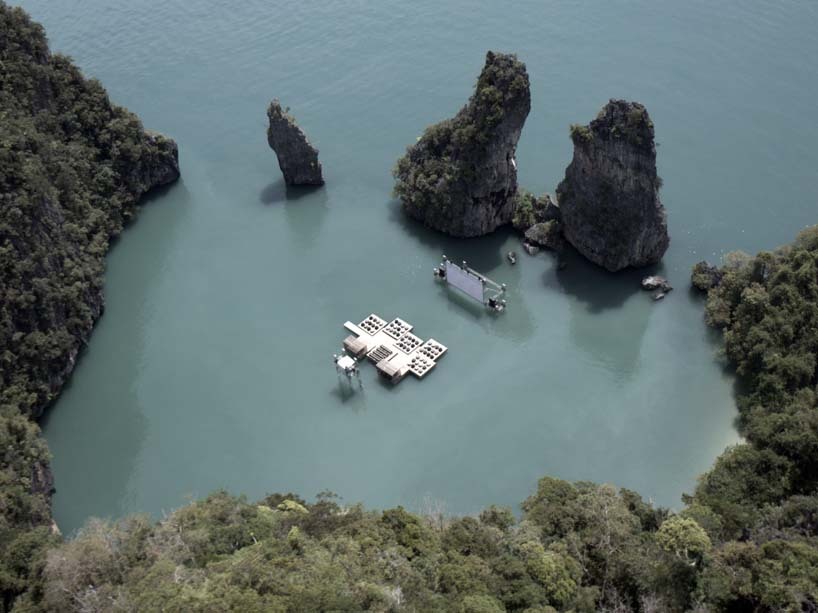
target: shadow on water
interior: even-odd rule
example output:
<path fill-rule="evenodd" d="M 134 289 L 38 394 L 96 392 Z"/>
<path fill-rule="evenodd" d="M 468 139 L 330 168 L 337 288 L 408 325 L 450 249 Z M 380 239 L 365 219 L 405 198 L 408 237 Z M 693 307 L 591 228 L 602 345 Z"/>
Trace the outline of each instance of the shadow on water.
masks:
<path fill-rule="evenodd" d="M 343 404 L 350 403 L 350 407 L 356 412 L 364 411 L 366 407 L 364 392 L 366 391 L 362 388 L 359 388 L 357 383 L 354 382 L 350 384 L 340 380 L 334 385 L 330 391 L 330 395 L 332 396 Z"/>
<path fill-rule="evenodd" d="M 496 282 L 507 285 L 506 298 L 509 304 L 504 314 L 492 311 L 444 283 L 438 285 L 438 295 L 444 300 L 450 310 L 469 317 L 488 333 L 494 336 L 520 341 L 530 338 L 535 331 L 535 322 L 526 306 L 524 295 L 525 289 L 520 284 L 522 266 L 535 264 L 530 262 L 513 266 L 507 261 L 506 254 L 510 249 L 517 251 L 519 259 L 521 249 L 515 232 L 509 227 L 503 227 L 486 236 L 470 238 L 455 238 L 431 229 L 405 215 L 398 201 L 394 199 L 387 204 L 390 221 L 399 226 L 402 232 L 410 236 L 426 247 L 457 262 L 466 261 L 470 267 L 486 275 Z M 437 265 L 441 260 L 435 259 Z"/>
<path fill-rule="evenodd" d="M 436 281 L 437 285 L 437 294 L 447 301 L 447 305 L 451 310 L 455 310 L 460 314 L 468 316 L 475 320 L 480 320 L 491 317 L 492 319 L 499 315 L 498 313 L 489 311 L 481 304 L 456 289 L 449 286 L 444 282 L 440 281 Z"/>
<path fill-rule="evenodd" d="M 301 242 L 301 247 L 311 247 L 319 235 L 324 220 L 329 211 L 328 202 L 328 193 L 325 188 L 313 189 L 293 199 L 289 199 L 284 206 L 285 214 L 288 226 L 292 232 Z"/>
<path fill-rule="evenodd" d="M 107 309 L 91 336 L 91 340 L 78 361 L 78 366 L 58 400 L 44 415 L 40 423 L 54 454 L 53 464 L 56 480 L 55 515 L 62 529 L 71 534 L 87 517 L 99 515 L 101 509 L 116 509 L 122 514 L 127 503 L 129 477 L 133 474 L 147 433 L 147 421 L 138 395 L 138 381 L 144 358 L 145 328 L 149 323 L 150 311 L 147 299 L 156 283 L 157 275 L 170 255 L 177 231 L 189 213 L 191 197 L 183 183 L 154 191 L 142 202 L 144 209 L 109 253 L 106 285 Z M 106 362 L 105 379 L 92 381 L 83 376 L 83 365 L 93 360 Z M 79 411 L 78 401 L 93 398 L 91 409 Z M 62 504 L 61 492 L 70 492 L 65 499 L 73 502 L 69 509 Z M 106 333 L 108 324 L 117 326 L 116 335 Z"/>
<path fill-rule="evenodd" d="M 403 213 L 399 201 L 393 200 L 387 204 L 390 221 L 399 225 L 404 233 L 411 236 L 424 245 L 446 255 L 454 261 L 459 262 L 465 259 L 471 267 L 485 274 L 489 274 L 505 263 L 505 255 L 502 250 L 503 245 L 512 233 L 511 228 L 501 228 L 486 236 L 471 238 L 461 238 L 451 237 L 427 227 Z"/>
<path fill-rule="evenodd" d="M 752 391 L 752 387 L 749 381 L 737 373 L 735 367 L 728 358 L 725 352 L 723 334 L 722 330 L 703 324 L 705 328 L 704 334 L 707 343 L 713 347 L 713 363 L 721 372 L 724 377 L 731 379 L 731 395 L 737 412 L 733 422 L 734 427 L 741 435 L 745 430 L 745 421 L 740 410 L 742 398 L 747 397 Z M 692 287 L 690 293 L 691 299 L 699 301 L 704 304 L 706 300 L 706 295 Z"/>
<path fill-rule="evenodd" d="M 641 289 L 641 280 L 644 276 L 661 273 L 664 267 L 660 264 L 640 269 L 628 269 L 614 273 L 608 271 L 588 261 L 569 245 L 562 256 L 565 266 L 561 269 L 555 266 L 545 272 L 544 282 L 547 287 L 556 289 L 576 299 L 580 306 L 571 307 L 569 330 L 573 345 L 584 351 L 597 366 L 624 380 L 634 375 L 638 367 L 639 357 L 652 312 L 657 306 L 653 302 L 649 293 Z"/>
<path fill-rule="evenodd" d="M 353 412 L 358 413 L 366 411 L 367 407 L 366 396 L 367 388 L 374 386 L 388 393 L 395 393 L 397 386 L 383 377 L 376 375 L 373 380 L 365 384 L 360 388 L 356 382 L 348 383 L 340 379 L 330 390 L 328 394 L 343 405 L 347 405 Z"/>
<path fill-rule="evenodd" d="M 598 313 L 611 309 L 618 309 L 634 294 L 647 292 L 641 289 L 641 280 L 648 275 L 661 274 L 664 268 L 662 263 L 638 269 L 627 269 L 612 273 L 589 261 L 568 244 L 562 256 L 563 268 L 555 266 L 547 270 L 544 276 L 544 282 L 547 287 L 555 288 L 579 300 L 591 313 Z"/>
<path fill-rule="evenodd" d="M 283 204 L 287 222 L 294 235 L 303 242 L 304 246 L 310 247 L 319 234 L 324 219 L 328 212 L 328 194 L 325 186 L 287 186 L 283 179 L 279 179 L 263 188 L 259 195 L 260 202 L 267 205 Z"/>
<path fill-rule="evenodd" d="M 323 191 L 325 186 L 290 186 L 286 184 L 283 177 L 261 189 L 259 196 L 260 203 L 268 205 L 283 202 L 292 202 L 300 200 L 316 192 Z"/>

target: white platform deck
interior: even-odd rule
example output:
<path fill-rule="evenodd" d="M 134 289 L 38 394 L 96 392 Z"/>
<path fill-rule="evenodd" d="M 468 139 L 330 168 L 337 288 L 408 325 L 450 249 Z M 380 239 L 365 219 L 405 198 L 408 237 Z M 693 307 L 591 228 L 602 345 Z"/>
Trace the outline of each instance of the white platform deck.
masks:
<path fill-rule="evenodd" d="M 424 341 L 412 333 L 413 325 L 397 317 L 388 323 L 377 315 L 371 314 L 358 325 L 348 321 L 343 326 L 366 345 L 365 355 L 378 366 L 379 371 L 383 373 L 387 370 L 397 373 L 391 378 L 395 382 L 400 381 L 406 374 L 411 373 L 421 379 L 436 366 L 437 360 L 446 353 L 447 347 L 432 338 Z"/>

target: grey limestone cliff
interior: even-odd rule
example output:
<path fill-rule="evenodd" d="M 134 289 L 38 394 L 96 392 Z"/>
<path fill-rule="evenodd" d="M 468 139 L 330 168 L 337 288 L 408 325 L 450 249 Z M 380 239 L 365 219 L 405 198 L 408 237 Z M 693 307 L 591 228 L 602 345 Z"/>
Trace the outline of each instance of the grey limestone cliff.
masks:
<path fill-rule="evenodd" d="M 288 113 L 289 109 L 282 108 L 278 99 L 274 99 L 269 106 L 267 112 L 269 123 L 267 134 L 269 146 L 275 151 L 282 172 L 287 185 L 323 185 L 322 167 L 318 159 L 318 150 L 313 147 L 302 130 L 297 124 L 293 116 Z"/>
<path fill-rule="evenodd" d="M 611 271 L 615 271 L 628 267 L 639 267 L 659 262 L 669 245 L 665 210 L 659 198 L 660 179 L 657 174 L 653 124 L 644 106 L 638 103 L 612 99 L 588 126 L 572 126 L 571 135 L 574 145 L 574 155 L 563 180 L 557 188 L 557 196 L 562 218 L 565 238 L 582 254 L 591 261 Z"/>
<path fill-rule="evenodd" d="M 483 235 L 511 222 L 515 207 L 517 187 L 516 146 L 531 105 L 529 80 L 525 65 L 514 56 L 489 51 L 486 56 L 485 65 L 478 79 L 475 92 L 466 105 L 452 118 L 431 126 L 397 163 L 394 173 L 396 179 L 395 192 L 407 214 L 430 227 L 454 236 L 467 237 Z"/>

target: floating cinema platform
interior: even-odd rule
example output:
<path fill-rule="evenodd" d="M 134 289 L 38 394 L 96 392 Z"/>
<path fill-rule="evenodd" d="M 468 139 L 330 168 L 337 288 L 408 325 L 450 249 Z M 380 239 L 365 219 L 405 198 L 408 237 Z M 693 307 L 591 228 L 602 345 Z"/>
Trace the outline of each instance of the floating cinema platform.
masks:
<path fill-rule="evenodd" d="M 446 353 L 447 347 L 432 338 L 424 341 L 412 333 L 413 325 L 397 317 L 388 323 L 376 314 L 371 314 L 358 325 L 348 321 L 343 325 L 351 334 L 343 342 L 345 363 L 354 364 L 365 356 L 374 364 L 379 374 L 393 383 L 399 383 L 409 372 L 421 380 L 435 367 L 437 360 Z M 340 359 L 336 355 L 336 367 Z"/>

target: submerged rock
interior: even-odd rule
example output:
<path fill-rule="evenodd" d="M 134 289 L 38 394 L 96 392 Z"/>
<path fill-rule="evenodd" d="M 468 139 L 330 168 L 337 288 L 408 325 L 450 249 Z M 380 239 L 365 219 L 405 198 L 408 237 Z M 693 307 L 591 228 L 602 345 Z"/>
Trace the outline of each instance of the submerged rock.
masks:
<path fill-rule="evenodd" d="M 268 143 L 275 152 L 286 183 L 290 185 L 323 185 L 322 168 L 318 158 L 318 150 L 312 146 L 304 133 L 290 114 L 288 109 L 283 109 L 278 99 L 274 99 L 268 108 L 267 113 L 269 121 L 268 134 Z"/>
<path fill-rule="evenodd" d="M 398 162 L 393 173 L 396 179 L 395 192 L 407 214 L 430 227 L 454 236 L 467 237 L 484 235 L 512 221 L 517 189 L 516 146 L 523 126 L 530 109 L 529 79 L 524 64 L 513 55 L 494 53 L 490 51 L 477 83 L 475 93 L 455 117 L 430 126 Z"/>
<path fill-rule="evenodd" d="M 691 283 L 697 289 L 705 292 L 719 285 L 723 275 L 722 271 L 716 266 L 705 261 L 701 261 L 694 265 L 691 277 Z"/>
<path fill-rule="evenodd" d="M 583 255 L 591 261 L 611 271 L 648 265 L 660 261 L 669 244 L 665 210 L 658 196 L 661 181 L 657 174 L 653 124 L 644 106 L 638 103 L 612 99 L 588 126 L 571 126 L 571 137 L 574 144 L 573 160 L 566 170 L 565 178 L 556 189 L 562 215 L 565 238 Z"/>

